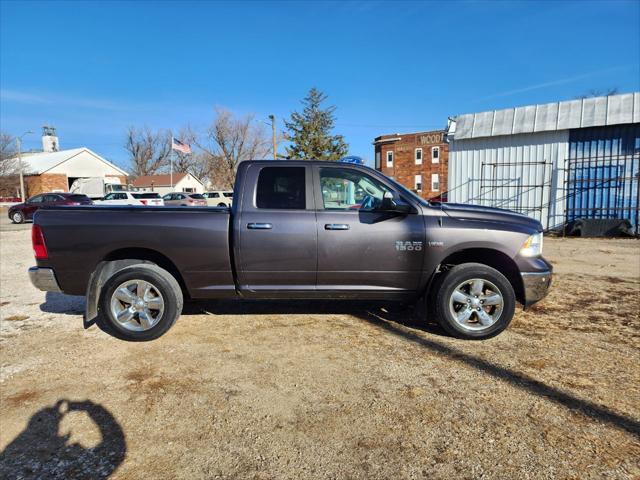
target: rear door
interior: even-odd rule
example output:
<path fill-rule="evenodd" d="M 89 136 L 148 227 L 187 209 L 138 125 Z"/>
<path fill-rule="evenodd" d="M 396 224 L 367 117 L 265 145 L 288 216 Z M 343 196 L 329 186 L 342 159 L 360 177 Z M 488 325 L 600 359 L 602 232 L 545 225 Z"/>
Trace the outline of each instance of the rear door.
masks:
<path fill-rule="evenodd" d="M 290 166 L 273 166 L 257 163 L 248 167 L 244 175 L 244 187 L 240 204 L 236 206 L 237 216 L 234 222 L 234 232 L 236 236 L 235 251 L 238 280 L 244 294 L 268 297 L 294 297 L 296 292 L 307 292 L 315 290 L 316 279 L 317 249 L 316 219 L 314 205 L 311 167 L 298 164 Z"/>
<path fill-rule="evenodd" d="M 52 194 L 48 194 L 44 196 L 43 206 L 52 206 L 59 205 L 64 202 L 64 198 L 59 195 Z"/>
<path fill-rule="evenodd" d="M 360 169 L 338 164 L 324 166 L 314 165 L 314 182 L 316 189 L 318 248 L 317 290 L 351 292 L 356 297 L 370 292 L 373 296 L 392 296 L 417 290 L 421 278 L 424 255 L 425 229 L 423 217 L 417 213 L 402 214 L 377 211 L 385 192 L 394 192 L 393 187 Z"/>

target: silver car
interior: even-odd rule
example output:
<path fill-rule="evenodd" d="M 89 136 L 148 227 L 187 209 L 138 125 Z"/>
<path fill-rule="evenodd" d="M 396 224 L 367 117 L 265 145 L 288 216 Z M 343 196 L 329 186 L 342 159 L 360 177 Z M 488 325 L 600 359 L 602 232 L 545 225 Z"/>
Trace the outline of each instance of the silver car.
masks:
<path fill-rule="evenodd" d="M 207 206 L 207 202 L 205 198 L 201 194 L 197 193 L 183 192 L 172 192 L 163 196 L 165 206 Z"/>

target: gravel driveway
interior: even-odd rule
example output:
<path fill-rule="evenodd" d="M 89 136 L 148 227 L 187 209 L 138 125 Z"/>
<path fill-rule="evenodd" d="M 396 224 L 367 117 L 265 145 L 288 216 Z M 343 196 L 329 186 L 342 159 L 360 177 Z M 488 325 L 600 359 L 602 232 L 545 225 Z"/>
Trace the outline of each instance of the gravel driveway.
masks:
<path fill-rule="evenodd" d="M 640 263 L 638 240 L 546 240 L 546 256 L 554 263 L 556 275 L 551 296 L 530 312 L 519 312 L 508 331 L 486 342 L 465 342 L 446 337 L 436 328 L 413 318 L 410 310 L 392 313 L 378 306 L 358 303 L 310 302 L 220 302 L 188 305 L 184 315 L 167 335 L 151 343 L 126 343 L 110 337 L 96 326 L 82 327 L 83 298 L 38 292 L 29 284 L 25 269 L 33 263 L 28 230 L 0 231 L 0 364 L 0 478 L 219 478 L 296 479 L 339 478 L 383 479 L 408 478 L 638 478 L 640 474 Z"/>

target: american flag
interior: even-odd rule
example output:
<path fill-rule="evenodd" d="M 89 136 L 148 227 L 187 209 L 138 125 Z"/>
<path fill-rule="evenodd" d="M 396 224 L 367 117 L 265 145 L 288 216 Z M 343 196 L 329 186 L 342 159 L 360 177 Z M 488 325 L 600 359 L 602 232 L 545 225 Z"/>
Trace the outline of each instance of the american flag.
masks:
<path fill-rule="evenodd" d="M 172 144 L 171 146 L 172 150 L 176 150 L 181 152 L 185 154 L 191 154 L 192 152 L 189 144 L 184 143 L 179 140 L 172 137 Z"/>

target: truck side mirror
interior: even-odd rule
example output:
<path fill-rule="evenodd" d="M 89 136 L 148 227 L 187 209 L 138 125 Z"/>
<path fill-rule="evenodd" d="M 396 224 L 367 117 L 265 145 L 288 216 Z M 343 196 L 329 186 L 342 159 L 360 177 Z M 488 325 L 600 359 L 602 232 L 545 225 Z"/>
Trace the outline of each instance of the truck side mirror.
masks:
<path fill-rule="evenodd" d="M 380 210 L 385 211 L 401 213 L 411 213 L 411 206 L 399 197 L 395 197 L 392 192 L 385 192 L 382 201 L 381 205 Z"/>

